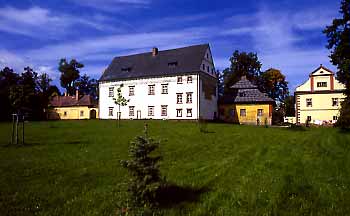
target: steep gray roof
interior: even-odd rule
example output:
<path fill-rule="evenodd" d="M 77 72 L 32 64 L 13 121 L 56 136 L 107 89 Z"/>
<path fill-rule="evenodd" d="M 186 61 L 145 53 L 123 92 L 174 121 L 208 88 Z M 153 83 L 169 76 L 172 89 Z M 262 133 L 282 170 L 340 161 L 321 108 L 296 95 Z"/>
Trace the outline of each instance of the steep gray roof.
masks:
<path fill-rule="evenodd" d="M 275 101 L 266 94 L 261 92 L 256 85 L 254 85 L 244 76 L 242 76 L 240 80 L 232 86 L 231 87 L 231 88 L 236 90 L 236 95 L 232 96 L 227 96 L 222 99 L 223 104 L 224 103 L 272 103 Z"/>
<path fill-rule="evenodd" d="M 250 103 L 267 102 L 274 102 L 274 100 L 269 97 L 265 94 L 261 92 L 256 88 L 252 89 L 239 89 L 237 95 L 234 100 L 235 103 Z"/>
<path fill-rule="evenodd" d="M 242 76 L 240 80 L 230 87 L 230 88 L 235 89 L 248 89 L 257 88 L 257 86 L 252 84 L 246 77 L 247 76 Z"/>
<path fill-rule="evenodd" d="M 149 77 L 181 74 L 195 72 L 199 72 L 204 57 L 207 49 L 209 48 L 209 44 L 204 44 L 198 45 L 169 50 L 159 51 L 156 56 L 152 56 L 152 52 L 150 52 L 126 56 L 115 57 L 103 74 L 99 81 L 103 81 L 125 79 L 145 77 Z"/>

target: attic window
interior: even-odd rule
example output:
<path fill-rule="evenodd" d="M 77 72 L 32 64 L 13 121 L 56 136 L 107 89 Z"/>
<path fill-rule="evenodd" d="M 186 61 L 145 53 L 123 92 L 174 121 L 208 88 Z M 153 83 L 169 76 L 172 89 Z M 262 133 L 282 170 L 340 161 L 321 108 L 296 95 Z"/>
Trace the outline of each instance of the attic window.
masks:
<path fill-rule="evenodd" d="M 175 67 L 179 64 L 178 63 L 177 61 L 173 62 L 169 62 L 168 65 L 170 67 Z"/>
<path fill-rule="evenodd" d="M 322 74 L 325 72 L 321 71 L 319 72 Z"/>
<path fill-rule="evenodd" d="M 127 68 L 122 68 L 121 71 L 124 72 L 130 72 L 132 68 L 130 67 L 125 67 Z"/>

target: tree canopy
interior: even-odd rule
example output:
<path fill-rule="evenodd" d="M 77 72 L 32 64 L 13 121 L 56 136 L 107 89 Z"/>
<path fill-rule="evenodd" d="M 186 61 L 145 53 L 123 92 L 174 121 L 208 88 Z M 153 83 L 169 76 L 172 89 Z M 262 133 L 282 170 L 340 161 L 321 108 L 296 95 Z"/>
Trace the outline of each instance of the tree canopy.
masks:
<path fill-rule="evenodd" d="M 230 95 L 235 93 L 229 88 L 234 84 L 243 76 L 245 76 L 254 84 L 258 86 L 259 90 L 265 93 L 270 97 L 276 101 L 277 105 L 282 103 L 289 94 L 288 83 L 286 80 L 286 78 L 280 70 L 272 68 L 269 69 L 264 72 L 261 72 L 262 63 L 259 60 L 257 53 L 252 53 L 240 52 L 236 50 L 230 58 L 231 66 L 225 69 L 222 74 L 223 78 L 218 77 L 220 82 L 218 86 L 223 85 L 224 93 L 222 94 Z"/>
<path fill-rule="evenodd" d="M 350 0 L 342 0 L 340 10 L 342 17 L 334 19 L 331 25 L 326 27 L 323 32 L 325 33 L 328 39 L 328 43 L 327 48 L 331 50 L 330 58 L 332 63 L 337 67 L 337 78 L 340 82 L 344 84 L 346 88 L 345 92 L 346 98 L 342 104 L 339 117 L 336 125 L 342 128 L 350 128 Z"/>
<path fill-rule="evenodd" d="M 76 82 L 79 78 L 80 77 L 80 73 L 79 69 L 83 68 L 84 66 L 83 64 L 74 59 L 73 59 L 68 63 L 66 59 L 64 58 L 60 60 L 58 69 L 61 73 L 60 82 L 62 87 L 66 89 L 67 93 L 70 95 L 74 95 L 76 88 Z"/>
<path fill-rule="evenodd" d="M 230 68 L 226 68 L 223 72 L 224 80 L 224 92 L 230 92 L 230 86 L 231 86 L 239 80 L 242 76 L 246 76 L 249 80 L 254 82 L 255 83 L 256 83 L 261 72 L 261 67 L 262 65 L 258 58 L 257 54 L 252 52 L 248 53 L 244 52 L 239 52 L 237 49 L 232 55 L 230 58 L 230 62 L 231 62 Z"/>
<path fill-rule="evenodd" d="M 85 74 L 79 78 L 76 82 L 76 84 L 79 90 L 79 94 L 88 95 L 89 95 L 96 99 L 98 98 L 98 82 L 96 79 L 92 79 L 87 75 Z"/>
<path fill-rule="evenodd" d="M 49 101 L 51 95 L 55 92 L 59 92 L 56 86 L 53 86 L 50 84 L 51 80 L 47 74 L 45 73 L 38 75 L 32 68 L 28 67 L 24 68 L 23 73 L 19 74 L 8 67 L 6 67 L 0 71 L 0 99 L 1 103 L 0 110 L 0 120 L 8 120 L 11 118 L 11 114 L 15 113 L 19 113 L 26 114 L 28 118 L 37 120 L 44 119 L 45 115 L 45 110 L 48 106 Z"/>
<path fill-rule="evenodd" d="M 267 93 L 271 98 L 280 103 L 284 101 L 285 99 L 289 94 L 288 86 L 288 82 L 286 81 L 285 77 L 280 70 L 272 68 L 271 68 L 260 74 L 258 83 L 262 92 Z"/>

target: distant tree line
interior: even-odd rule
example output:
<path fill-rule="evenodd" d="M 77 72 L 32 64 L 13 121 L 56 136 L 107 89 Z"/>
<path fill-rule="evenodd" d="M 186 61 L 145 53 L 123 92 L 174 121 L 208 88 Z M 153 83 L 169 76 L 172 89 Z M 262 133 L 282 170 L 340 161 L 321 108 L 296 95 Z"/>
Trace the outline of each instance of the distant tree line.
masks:
<path fill-rule="evenodd" d="M 23 72 L 19 74 L 9 67 L 5 67 L 0 72 L 0 99 L 1 103 L 0 110 L 0 120 L 10 120 L 13 113 L 27 115 L 27 118 L 36 120 L 45 119 L 45 112 L 48 106 L 49 101 L 52 96 L 61 94 L 57 86 L 51 85 L 51 80 L 48 74 L 44 73 L 39 75 L 32 68 L 28 67 L 24 68 Z"/>
<path fill-rule="evenodd" d="M 0 121 L 6 121 L 11 120 L 13 114 L 20 114 L 25 115 L 27 119 L 34 120 L 42 120 L 46 119 L 46 115 L 49 105 L 50 100 L 55 96 L 61 95 L 59 88 L 51 83 L 52 80 L 47 73 L 39 74 L 30 67 L 25 67 L 22 72 L 18 73 L 9 67 L 0 68 Z M 66 89 L 67 94 L 72 96 L 75 94 L 75 90 L 78 89 L 80 95 L 84 95 L 89 94 L 97 100 L 98 96 L 97 92 L 98 84 L 97 80 L 91 78 L 85 74 L 81 77 L 78 69 L 82 68 L 84 65 L 73 59 L 69 62 L 61 58 L 58 69 L 61 74 L 60 79 L 62 87 Z"/>

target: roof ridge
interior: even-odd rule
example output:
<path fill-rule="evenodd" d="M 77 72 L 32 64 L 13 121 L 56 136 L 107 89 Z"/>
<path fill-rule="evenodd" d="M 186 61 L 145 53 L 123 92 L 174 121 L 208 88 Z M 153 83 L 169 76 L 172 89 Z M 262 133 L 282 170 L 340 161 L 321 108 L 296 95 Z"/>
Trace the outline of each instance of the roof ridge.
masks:
<path fill-rule="evenodd" d="M 159 50 L 159 53 L 173 51 L 189 48 L 203 46 L 210 46 L 209 43 L 204 43 L 206 44 L 201 44 L 193 45 L 182 47 L 170 49 L 163 50 Z M 123 55 L 114 57 L 114 59 L 122 58 L 123 57 L 127 57 L 141 55 L 150 54 L 152 53 L 150 50 L 149 52 L 145 52 L 132 54 L 128 55 Z"/>

